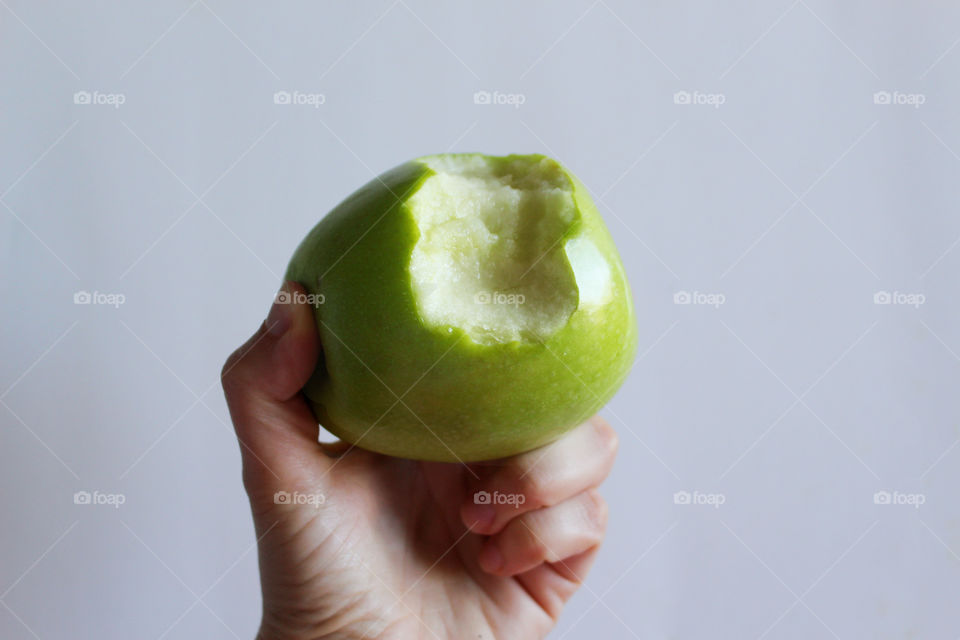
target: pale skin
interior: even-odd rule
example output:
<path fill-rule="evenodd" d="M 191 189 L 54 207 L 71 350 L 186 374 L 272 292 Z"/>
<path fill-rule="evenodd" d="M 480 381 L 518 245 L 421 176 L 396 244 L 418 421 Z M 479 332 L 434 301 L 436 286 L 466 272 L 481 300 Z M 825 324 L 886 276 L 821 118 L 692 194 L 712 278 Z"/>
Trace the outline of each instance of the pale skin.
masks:
<path fill-rule="evenodd" d="M 260 329 L 227 360 L 221 377 L 241 448 L 244 484 L 250 499 L 258 543 L 263 605 L 259 640 L 326 639 L 522 640 L 543 638 L 554 626 L 566 602 L 579 587 L 594 560 L 606 529 L 607 507 L 596 489 L 612 468 L 617 446 L 617 437 L 607 423 L 596 417 L 548 446 L 513 457 L 471 465 L 421 462 L 387 457 L 344 444 L 318 445 L 318 426 L 300 392 L 320 354 L 320 344 L 309 304 L 275 304 Z M 478 490 L 515 497 L 500 505 L 476 504 Z M 287 292 L 304 292 L 299 285 L 287 283 Z"/>

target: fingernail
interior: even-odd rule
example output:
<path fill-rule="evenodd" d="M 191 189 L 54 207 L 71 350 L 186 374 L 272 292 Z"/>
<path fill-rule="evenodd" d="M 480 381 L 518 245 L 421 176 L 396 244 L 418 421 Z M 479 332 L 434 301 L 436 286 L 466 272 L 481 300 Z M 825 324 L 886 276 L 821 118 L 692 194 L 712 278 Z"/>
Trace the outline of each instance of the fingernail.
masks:
<path fill-rule="evenodd" d="M 284 282 L 276 296 L 267 318 L 266 323 L 267 329 L 270 334 L 276 337 L 282 336 L 289 328 L 292 322 L 292 305 L 293 301 L 290 286 L 288 282 Z"/>
<path fill-rule="evenodd" d="M 482 568 L 489 573 L 499 572 L 502 569 L 504 562 L 503 556 L 494 542 L 488 542 L 481 552 L 478 560 Z"/>

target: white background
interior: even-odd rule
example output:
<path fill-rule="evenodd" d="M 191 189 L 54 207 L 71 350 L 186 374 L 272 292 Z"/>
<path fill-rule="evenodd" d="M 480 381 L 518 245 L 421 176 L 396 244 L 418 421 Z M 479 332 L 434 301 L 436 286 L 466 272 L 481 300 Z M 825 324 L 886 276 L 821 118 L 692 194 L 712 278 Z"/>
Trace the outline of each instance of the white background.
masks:
<path fill-rule="evenodd" d="M 217 378 L 222 361 L 262 321 L 295 244 L 326 211 L 375 174 L 417 155 L 453 150 L 551 153 L 591 187 L 621 251 L 636 297 L 642 347 L 633 373 L 605 414 L 621 433 L 622 455 L 605 491 L 612 508 L 608 541 L 586 586 L 570 605 L 552 638 L 956 638 L 960 633 L 960 473 L 960 327 L 957 298 L 960 174 L 960 10 L 945 3 L 862 2 L 636 3 L 623 0 L 441 3 L 410 0 L 371 2 L 3 2 L 0 6 L 0 400 L 0 637 L 29 638 L 250 638 L 259 620 L 259 596 L 252 527 L 240 482 L 239 457 Z M 73 505 L 73 493 L 83 490 L 124 494 L 121 508 Z M 73 304 L 76 291 L 125 295 L 122 307 Z M 677 291 L 723 294 L 720 307 L 673 304 Z M 720 507 L 674 504 L 678 490 L 723 495 Z M 273 104 L 275 91 L 323 94 L 321 106 Z M 123 94 L 122 106 L 74 104 L 77 91 Z M 877 291 L 924 295 L 922 306 L 873 304 Z M 922 496 L 922 506 L 874 504 L 875 491 Z M 520 106 L 474 103 L 478 90 L 514 95 Z M 877 91 L 911 95 L 923 105 L 874 103 Z M 676 104 L 679 91 L 723 105 Z"/>

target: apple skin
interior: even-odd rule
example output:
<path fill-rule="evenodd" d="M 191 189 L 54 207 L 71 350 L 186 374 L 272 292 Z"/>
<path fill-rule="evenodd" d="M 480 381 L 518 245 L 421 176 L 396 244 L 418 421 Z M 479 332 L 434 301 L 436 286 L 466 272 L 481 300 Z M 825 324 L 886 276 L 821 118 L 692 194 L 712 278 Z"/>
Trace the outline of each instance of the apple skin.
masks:
<path fill-rule="evenodd" d="M 397 457 L 450 462 L 471 462 L 510 456 L 547 444 L 590 417 L 611 398 L 627 376 L 636 353 L 637 327 L 628 282 L 615 246 L 584 185 L 567 170 L 579 214 L 558 247 L 578 235 L 592 241 L 609 267 L 612 293 L 602 305 L 574 310 L 567 324 L 543 341 L 477 345 L 460 328 L 425 326 L 417 310 L 408 270 L 412 250 L 420 235 L 406 201 L 434 171 L 415 159 L 386 172 L 353 193 L 321 220 L 299 245 L 285 276 L 324 298 L 314 309 L 322 347 L 322 359 L 303 390 L 320 424 L 334 435 L 365 449 Z"/>

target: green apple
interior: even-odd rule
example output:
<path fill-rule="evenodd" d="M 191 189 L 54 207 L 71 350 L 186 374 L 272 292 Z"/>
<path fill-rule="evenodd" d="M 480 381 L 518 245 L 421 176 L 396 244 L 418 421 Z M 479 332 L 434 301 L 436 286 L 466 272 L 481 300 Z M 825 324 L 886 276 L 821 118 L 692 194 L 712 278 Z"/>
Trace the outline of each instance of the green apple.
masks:
<path fill-rule="evenodd" d="M 636 352 L 637 327 L 628 284 L 617 250 L 584 185 L 556 161 L 541 155 L 440 154 L 416 159 L 388 171 L 353 193 L 317 224 L 295 252 L 285 276 L 304 285 L 314 300 L 323 357 L 303 390 L 323 428 L 362 448 L 398 457 L 464 463 L 507 456 L 542 446 L 588 418 L 610 399 L 627 375 Z"/>

